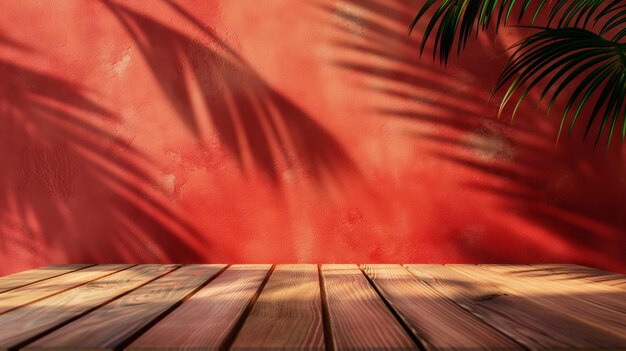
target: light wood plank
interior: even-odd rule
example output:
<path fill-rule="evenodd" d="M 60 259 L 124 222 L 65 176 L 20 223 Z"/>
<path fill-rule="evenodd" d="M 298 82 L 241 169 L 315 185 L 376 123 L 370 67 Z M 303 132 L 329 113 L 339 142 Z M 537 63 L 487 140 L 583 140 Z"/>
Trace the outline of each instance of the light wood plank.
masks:
<path fill-rule="evenodd" d="M 407 265 L 408 269 L 422 280 L 433 286 L 467 310 L 520 343 L 530 349 L 563 349 L 582 348 L 586 349 L 619 348 L 626 346 L 623 339 L 572 318 L 566 314 L 549 309 L 542 305 L 534 302 L 532 298 L 514 291 L 510 291 L 507 287 L 479 275 L 467 275 L 442 265 Z"/>
<path fill-rule="evenodd" d="M 626 291 L 620 289 L 613 286 L 592 283 L 586 284 L 576 284 L 570 281 L 552 281 L 543 277 L 530 278 L 510 274 L 519 268 L 509 265 L 495 265 L 477 266 L 463 265 L 459 266 L 451 265 L 451 267 L 465 274 L 470 274 L 476 277 L 484 277 L 500 283 L 510 291 L 523 294 L 546 307 L 565 314 L 571 317 L 612 333 L 626 339 Z"/>
<path fill-rule="evenodd" d="M 521 346 L 459 306 L 439 291 L 428 284 L 420 280 L 400 265 L 362 265 L 363 269 L 383 296 L 402 318 L 420 340 L 427 350 L 522 350 Z"/>
<path fill-rule="evenodd" d="M 626 290 L 626 275 L 606 271 L 594 268 L 572 264 L 537 264 L 526 267 L 519 267 L 519 274 L 528 277 L 543 277 L 555 281 L 568 281 L 574 283 L 585 285 L 591 282 L 613 286 L 621 289 Z"/>
<path fill-rule="evenodd" d="M 59 293 L 105 276 L 128 268 L 132 266 L 128 264 L 124 265 L 104 265 L 94 266 L 47 279 L 0 294 L 0 315 L 25 305 Z"/>
<path fill-rule="evenodd" d="M 146 327 L 149 323 L 196 290 L 204 283 L 224 268 L 225 265 L 193 265 L 185 266 L 146 285 L 137 289 L 126 295 L 65 326 L 27 346 L 22 350 L 113 350 L 123 345 L 125 341 Z"/>
<path fill-rule="evenodd" d="M 233 344 L 231 350 L 323 350 L 324 346 L 322 312 L 318 270 L 317 265 L 307 264 L 295 264 L 293 265 L 278 265 L 275 269 Z"/>
<path fill-rule="evenodd" d="M 257 295 L 272 265 L 233 265 L 215 279 L 192 296 L 180 306 L 132 343 L 127 349 L 132 350 L 196 349 L 207 350 L 215 350 L 222 349 L 234 335 L 234 329 L 240 321 L 242 315 Z"/>
<path fill-rule="evenodd" d="M 56 327 L 72 320 L 114 299 L 120 295 L 134 289 L 175 269 L 178 265 L 139 265 L 58 294 L 4 314 L 0 316 L 0 350 L 18 347 L 39 337 Z"/>
<path fill-rule="evenodd" d="M 34 269 L 16 273 L 8 276 L 0 277 L 0 294 L 10 290 L 29 285 L 40 281 L 58 276 L 94 265 L 90 264 L 68 264 L 66 265 L 50 265 Z"/>
<path fill-rule="evenodd" d="M 412 350 L 418 348 L 412 339 L 375 291 L 361 271 L 358 266 L 349 264 L 343 265 L 330 264 L 332 265 L 322 265 L 322 280 L 325 292 L 332 340 L 335 350 Z"/>

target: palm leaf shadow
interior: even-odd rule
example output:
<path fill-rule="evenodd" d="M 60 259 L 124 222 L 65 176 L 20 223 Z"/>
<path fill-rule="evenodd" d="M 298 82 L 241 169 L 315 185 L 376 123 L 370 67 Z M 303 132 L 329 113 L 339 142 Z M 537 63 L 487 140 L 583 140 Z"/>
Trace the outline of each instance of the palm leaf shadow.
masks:
<path fill-rule="evenodd" d="M 59 77 L 5 60 L 0 60 L 0 146 L 2 158 L 0 196 L 0 248 L 6 253 L 21 248 L 35 257 L 49 258 L 51 253 L 39 250 L 53 246 L 60 247 L 67 261 L 96 261 L 101 262 L 113 260 L 144 261 L 194 261 L 203 257 L 196 249 L 206 245 L 197 231 L 178 216 L 172 208 L 166 205 L 167 196 L 158 180 L 151 175 L 151 160 L 134 148 L 131 142 L 109 132 L 107 126 L 118 122 L 117 116 L 86 93 L 85 88 Z M 30 51 L 25 45 L 7 39 L 0 40 L 0 48 Z M 163 247 L 177 248 L 168 252 L 161 251 Z"/>
<path fill-rule="evenodd" d="M 507 205 L 500 209 L 503 215 L 521 218 L 585 253 L 580 259 L 580 263 L 623 270 L 623 258 L 626 253 L 625 236 L 621 235 L 626 227 L 626 215 L 620 203 L 626 194 L 626 178 L 622 167 L 623 147 L 599 154 L 589 145 L 567 140 L 554 147 L 554 134 L 538 125 L 546 123 L 542 118 L 517 119 L 515 124 L 495 119 L 497 107 L 464 91 L 457 91 L 451 77 L 437 67 L 425 65 L 414 56 L 419 45 L 407 37 L 406 29 L 418 7 L 414 1 L 342 0 L 342 7 L 321 6 L 326 18 L 332 13 L 348 24 L 335 26 L 337 38 L 333 41 L 335 51 L 347 58 L 329 62 L 334 66 L 384 83 L 363 87 L 383 97 L 393 98 L 396 103 L 381 104 L 375 97 L 371 98 L 372 116 L 415 122 L 404 132 L 424 146 L 423 150 L 437 158 L 474 171 L 484 176 L 484 181 L 467 181 L 466 186 L 503 198 Z M 470 247 L 459 240 L 456 244 L 469 261 L 511 261 L 510 255 L 488 246 Z M 504 141 L 514 150 L 512 155 L 503 155 L 496 149 Z M 530 116 L 542 115 L 533 110 L 530 103 L 518 112 Z M 471 70 L 480 69 L 483 61 L 461 62 Z M 533 233 L 513 233 L 522 242 Z M 355 55 L 368 55 L 366 62 L 354 60 Z M 493 64 L 493 59 L 482 53 L 487 64 Z M 360 35 L 353 35 L 357 26 L 362 29 Z M 483 109 L 473 108 L 477 103 L 486 105 Z M 489 81 L 490 77 L 477 77 L 483 82 Z M 498 71 L 494 70 L 492 81 L 496 81 Z M 558 128 L 558 121 L 552 121 L 552 128 Z M 504 65 L 505 57 L 501 57 L 500 64 Z"/>
<path fill-rule="evenodd" d="M 356 166 L 336 138 L 304 111 L 265 82 L 249 65 L 210 30 L 206 28 L 181 7 L 169 2 L 174 11 L 181 15 L 202 31 L 212 44 L 207 45 L 134 10 L 120 4 L 105 0 L 104 4 L 114 13 L 139 48 L 158 83 L 183 122 L 200 142 L 205 140 L 199 121 L 208 114 L 219 140 L 235 158 L 244 173 L 259 169 L 277 186 L 281 185 L 282 179 L 281 170 L 296 170 L 305 178 L 321 183 L 340 180 L 342 176 L 358 174 Z M 201 95 L 200 110 L 205 110 L 206 114 L 201 113 L 193 102 L 190 82 L 194 82 Z"/>

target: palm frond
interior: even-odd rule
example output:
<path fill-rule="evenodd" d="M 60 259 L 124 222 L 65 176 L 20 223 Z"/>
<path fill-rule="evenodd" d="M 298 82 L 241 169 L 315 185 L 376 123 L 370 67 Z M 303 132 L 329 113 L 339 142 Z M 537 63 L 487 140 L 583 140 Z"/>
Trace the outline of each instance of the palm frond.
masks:
<path fill-rule="evenodd" d="M 458 55 L 466 45 L 470 36 L 486 30 L 493 24 L 496 31 L 509 22 L 513 14 L 519 24 L 527 13 L 532 15 L 529 28 L 539 31 L 513 46 L 514 52 L 501 73 L 494 92 L 509 84 L 501 103 L 500 112 L 516 97 L 513 116 L 532 88 L 542 83 L 544 87 L 539 98 L 540 102 L 549 95 L 548 114 L 558 97 L 566 88 L 576 84 L 562 113 L 559 136 L 571 114 L 570 134 L 583 109 L 592 101 L 596 101 L 586 127 L 586 137 L 594 124 L 598 122 L 597 143 L 604 131 L 608 128 L 607 144 L 611 141 L 619 121 L 622 120 L 621 140 L 626 138 L 626 114 L 624 101 L 626 92 L 626 44 L 622 42 L 626 35 L 626 1 L 619 0 L 429 0 L 422 7 L 410 25 L 409 34 L 430 10 L 434 11 L 429 19 L 424 31 L 419 53 L 424 51 L 427 41 L 435 32 L 433 59 L 439 58 L 441 63 L 446 64 L 455 45 Z M 543 25 L 537 28 L 534 24 L 544 10 L 548 13 L 541 17 Z"/>
<path fill-rule="evenodd" d="M 500 113 L 515 95 L 519 96 L 513 114 L 532 88 L 541 82 L 548 80 L 539 98 L 540 102 L 551 94 L 548 105 L 548 113 L 561 92 L 569 86 L 576 85 L 568 100 L 561 117 L 561 125 L 559 136 L 570 114 L 572 117 L 569 129 L 570 134 L 584 107 L 595 98 L 596 103 L 590 116 L 585 132 L 586 137 L 595 121 L 600 123 L 596 138 L 596 144 L 606 126 L 610 124 L 607 141 L 607 147 L 620 119 L 623 125 L 621 134 L 622 142 L 626 136 L 626 110 L 624 104 L 626 89 L 626 45 L 605 39 L 589 30 L 578 28 L 560 28 L 554 29 L 546 28 L 523 40 L 514 47 L 515 51 L 505 66 L 497 82 L 495 90 L 501 89 L 508 84 L 508 88 L 502 100 L 500 107 Z"/>
<path fill-rule="evenodd" d="M 413 31 L 418 22 L 423 19 L 430 10 L 434 11 L 426 26 L 420 46 L 420 52 L 423 53 L 428 39 L 435 33 L 433 56 L 434 60 L 438 56 L 441 63 L 446 64 L 456 42 L 457 56 L 466 45 L 470 36 L 489 29 L 490 25 L 494 25 L 496 32 L 502 26 L 507 25 L 513 12 L 517 13 L 516 19 L 517 23 L 521 22 L 527 13 L 533 13 L 529 23 L 533 26 L 540 13 L 544 10 L 548 11 L 546 28 L 589 28 L 602 25 L 598 33 L 602 36 L 618 29 L 626 23 L 626 3 L 622 0 L 558 0 L 554 1 L 540 0 L 429 0 L 422 7 L 409 26 L 409 34 Z M 613 36 L 612 41 L 619 41 L 626 36 L 626 30 L 622 29 Z"/>
<path fill-rule="evenodd" d="M 547 26 L 551 27 L 558 19 L 557 28 L 564 28 L 568 27 L 585 28 L 594 27 L 600 22 L 604 21 L 608 18 L 616 16 L 624 18 L 624 14 L 618 14 L 626 8 L 626 4 L 621 0 L 579 0 L 575 1 L 567 0 L 560 0 L 555 3 L 550 12 L 548 18 Z M 612 21 L 609 19 L 609 26 Z"/>
<path fill-rule="evenodd" d="M 434 43 L 433 58 L 436 58 L 438 48 L 440 62 L 446 64 L 455 42 L 457 43 L 457 54 L 465 47 L 470 36 L 488 29 L 494 18 L 496 32 L 501 25 L 507 24 L 516 4 L 521 4 L 518 13 L 518 22 L 528 11 L 534 0 L 524 0 L 520 1 L 512 0 L 429 0 L 422 7 L 409 26 L 409 33 L 411 33 L 419 21 L 436 5 L 434 12 L 428 23 L 424 32 L 419 51 L 423 53 L 426 44 L 434 29 L 438 27 Z M 541 0 L 537 6 L 532 19 L 535 19 L 541 8 L 545 6 L 547 0 Z"/>

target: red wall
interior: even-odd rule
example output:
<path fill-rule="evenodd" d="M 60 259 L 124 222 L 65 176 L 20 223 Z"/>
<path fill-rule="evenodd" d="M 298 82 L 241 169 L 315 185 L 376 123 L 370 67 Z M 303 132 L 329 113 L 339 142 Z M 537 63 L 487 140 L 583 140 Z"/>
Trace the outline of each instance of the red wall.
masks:
<path fill-rule="evenodd" d="M 557 143 L 558 114 L 544 120 L 545 106 L 537 108 L 534 94 L 512 122 L 496 119 L 497 99 L 487 100 L 506 55 L 503 50 L 521 34 L 509 29 L 497 37 L 482 34 L 461 57 L 442 68 L 427 55 L 420 61 L 417 46 L 419 34 L 408 40 L 406 27 L 422 0 L 265 0 L 179 1 L 180 7 L 157 1 L 115 3 L 91 1 L 22 0 L 2 3 L 0 26 L 0 275 L 53 262 L 513 262 L 573 262 L 626 272 L 626 163 L 625 148 L 617 140 L 608 151 L 581 139 L 581 128 Z"/>

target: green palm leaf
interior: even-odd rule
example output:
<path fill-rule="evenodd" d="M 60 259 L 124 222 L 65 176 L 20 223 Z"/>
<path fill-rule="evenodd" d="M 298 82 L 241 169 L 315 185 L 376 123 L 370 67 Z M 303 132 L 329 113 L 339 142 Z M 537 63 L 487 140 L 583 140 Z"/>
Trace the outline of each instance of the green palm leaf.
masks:
<path fill-rule="evenodd" d="M 611 41 L 585 29 L 575 28 L 558 28 L 556 29 L 545 29 L 530 36 L 516 45 L 514 53 L 505 66 L 496 85 L 496 91 L 508 84 L 508 88 L 502 100 L 500 108 L 500 113 L 514 96 L 518 95 L 515 111 L 532 88 L 542 81 L 547 80 L 539 100 L 551 95 L 548 105 L 548 112 L 559 95 L 569 85 L 576 81 L 577 85 L 571 94 L 561 117 L 561 130 L 571 114 L 570 134 L 584 107 L 595 98 L 596 102 L 588 121 L 585 137 L 595 121 L 599 121 L 600 126 L 596 139 L 597 143 L 606 125 L 610 125 L 608 144 L 617 125 L 621 119 L 622 125 L 626 125 L 626 112 L 623 108 L 626 89 L 626 45 Z M 621 136 L 623 141 L 626 135 L 626 127 L 622 127 Z"/>
<path fill-rule="evenodd" d="M 562 28 L 574 27 L 583 28 L 594 27 L 603 22 L 599 34 L 603 35 L 622 26 L 626 23 L 626 2 L 622 0 L 476 0 L 428 0 L 422 7 L 409 26 L 409 34 L 413 31 L 416 25 L 433 9 L 432 15 L 426 26 L 420 46 L 420 52 L 423 54 L 427 41 L 435 31 L 433 57 L 439 56 L 440 62 L 447 64 L 451 52 L 456 42 L 457 54 L 465 47 L 470 36 L 488 29 L 491 23 L 495 26 L 496 31 L 503 25 L 507 25 L 513 12 L 517 13 L 517 23 L 521 22 L 526 14 L 532 12 L 531 24 L 534 24 L 540 13 L 544 10 L 548 10 L 547 27 Z M 622 29 L 612 40 L 619 41 L 626 35 L 626 31 Z"/>
<path fill-rule="evenodd" d="M 433 13 L 424 30 L 419 53 L 424 51 L 427 41 L 435 32 L 433 55 L 434 60 L 438 56 L 441 63 L 446 64 L 455 45 L 458 55 L 466 45 L 470 36 L 486 30 L 493 24 L 497 33 L 500 26 L 507 25 L 512 14 L 517 14 L 516 21 L 521 22 L 527 13 L 532 13 L 531 26 L 526 27 L 538 31 L 513 46 L 514 53 L 503 69 L 494 91 L 508 87 L 500 106 L 500 113 L 512 101 L 516 101 L 512 117 L 533 87 L 540 84 L 544 85 L 539 101 L 549 97 L 547 112 L 548 114 L 560 94 L 568 90 L 568 86 L 575 85 L 561 116 L 561 125 L 559 137 L 570 116 L 569 134 L 586 106 L 595 101 L 585 132 L 586 137 L 594 124 L 598 123 L 597 143 L 604 131 L 608 130 L 607 147 L 621 120 L 621 137 L 623 142 L 626 136 L 626 44 L 622 42 L 626 36 L 626 0 L 429 0 L 422 7 L 410 25 L 409 34 L 431 9 Z M 547 11 L 543 27 L 533 27 L 542 11 Z"/>
<path fill-rule="evenodd" d="M 431 18 L 426 27 L 420 47 L 420 53 L 424 51 L 426 43 L 436 27 L 438 27 L 434 44 L 433 59 L 436 55 L 439 47 L 439 57 L 441 62 L 446 64 L 455 42 L 457 43 L 457 55 L 466 46 L 468 38 L 472 35 L 488 29 L 495 17 L 496 31 L 501 24 L 506 24 L 516 4 L 516 0 L 429 0 L 423 6 L 408 28 L 410 34 L 419 21 L 427 14 L 429 10 L 437 5 Z M 518 19 L 520 21 L 534 0 L 522 0 Z M 547 0 L 541 0 L 533 17 L 534 19 L 538 12 L 545 4 Z"/>

